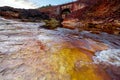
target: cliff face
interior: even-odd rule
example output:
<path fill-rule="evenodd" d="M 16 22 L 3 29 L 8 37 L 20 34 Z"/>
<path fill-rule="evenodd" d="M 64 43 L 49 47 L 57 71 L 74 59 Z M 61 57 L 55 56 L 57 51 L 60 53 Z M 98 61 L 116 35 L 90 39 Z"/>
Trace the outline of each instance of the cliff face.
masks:
<path fill-rule="evenodd" d="M 77 15 L 73 17 L 76 18 L 83 19 L 94 20 L 92 19 L 97 20 L 104 20 L 102 19 L 106 20 L 110 19 L 108 20 L 113 19 L 119 19 L 120 17 L 120 1 L 118 0 L 95 0 L 97 1 L 91 0 L 87 0 L 87 2 L 86 0 L 87 6 L 84 8 L 70 14 L 70 16 L 73 15 Z"/>
<path fill-rule="evenodd" d="M 23 21 L 40 21 L 42 19 L 49 19 L 49 16 L 48 15 L 44 13 L 39 11 L 40 10 L 34 9 L 18 9 L 6 6 L 4 7 L 0 7 L 0 16 L 7 18 L 14 19 L 21 19 Z"/>
<path fill-rule="evenodd" d="M 97 17 L 98 18 L 102 19 L 111 18 L 116 19 L 120 18 L 120 1 L 118 0 L 102 0 L 100 1 L 91 8 L 92 9 L 90 13 L 92 14 L 90 15 L 86 14 L 89 16 Z"/>
<path fill-rule="evenodd" d="M 72 23 L 76 24 L 76 22 L 74 23 L 75 22 L 70 21 L 70 20 L 69 18 L 77 19 L 75 18 L 79 19 L 79 23 L 80 21 L 83 25 L 82 26 L 78 25 L 81 29 L 82 27 L 82 30 L 86 30 L 96 32 L 94 33 L 98 32 L 96 33 L 102 32 L 106 32 L 114 34 L 120 34 L 120 1 L 118 0 L 95 0 L 97 1 L 93 0 L 84 0 L 86 1 L 80 0 L 81 1 L 82 1 L 87 4 L 87 6 L 74 12 L 73 12 L 67 16 L 67 20 L 69 20 L 71 24 Z M 64 21 L 65 23 L 65 20 Z"/>
<path fill-rule="evenodd" d="M 113 19 L 119 19 L 120 17 L 120 1 L 118 0 L 96 0 L 96 2 L 91 4 L 88 3 L 88 6 L 82 9 L 83 10 L 79 10 L 77 11 L 72 13 L 71 15 L 73 15 L 78 14 L 74 17 L 78 18 L 79 16 L 79 19 L 86 19 L 93 20 L 91 19 L 98 20 L 106 20 L 110 19 L 108 20 Z M 95 2 L 92 0 L 91 1 Z M 90 0 L 89 0 L 88 0 L 89 2 Z"/>

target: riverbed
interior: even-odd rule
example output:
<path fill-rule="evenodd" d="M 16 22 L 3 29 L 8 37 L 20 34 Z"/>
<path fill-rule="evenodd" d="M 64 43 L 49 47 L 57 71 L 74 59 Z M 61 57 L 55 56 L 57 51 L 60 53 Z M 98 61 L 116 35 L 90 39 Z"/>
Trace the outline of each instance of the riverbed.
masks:
<path fill-rule="evenodd" d="M 73 30 L 62 28 L 58 28 L 53 30 L 45 29 L 41 27 L 45 23 L 21 22 L 13 20 L 9 20 L 2 18 L 0 18 L 0 80 L 120 80 L 120 35 L 114 35 L 103 32 L 102 32 L 98 34 L 91 33 L 90 31 L 84 31 L 78 32 L 78 30 Z"/>

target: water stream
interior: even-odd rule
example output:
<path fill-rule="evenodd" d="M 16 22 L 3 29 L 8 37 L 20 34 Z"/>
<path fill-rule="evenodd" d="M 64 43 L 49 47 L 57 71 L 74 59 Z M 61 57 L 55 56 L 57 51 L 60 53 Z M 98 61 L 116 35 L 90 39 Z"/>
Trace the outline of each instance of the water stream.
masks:
<path fill-rule="evenodd" d="M 95 34 L 91 33 L 88 31 L 83 31 L 79 32 L 75 30 L 73 30 L 62 28 L 58 28 L 54 30 L 48 30 L 40 27 L 40 25 L 43 25 L 44 23 L 21 22 L 11 20 L 7 20 L 3 18 L 0 18 L 0 80 L 120 80 L 120 35 L 114 35 L 106 33 L 101 32 L 100 34 Z"/>

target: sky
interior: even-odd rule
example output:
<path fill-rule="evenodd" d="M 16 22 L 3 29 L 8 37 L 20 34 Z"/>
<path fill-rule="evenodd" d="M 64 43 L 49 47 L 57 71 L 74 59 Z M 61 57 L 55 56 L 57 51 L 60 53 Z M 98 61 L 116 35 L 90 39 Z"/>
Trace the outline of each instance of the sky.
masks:
<path fill-rule="evenodd" d="M 56 5 L 65 3 L 73 1 L 76 1 L 74 0 L 0 0 L 0 6 L 9 6 L 17 8 L 23 8 L 27 9 L 32 8 L 32 9 L 36 8 L 47 5 L 51 4 L 52 5 Z"/>

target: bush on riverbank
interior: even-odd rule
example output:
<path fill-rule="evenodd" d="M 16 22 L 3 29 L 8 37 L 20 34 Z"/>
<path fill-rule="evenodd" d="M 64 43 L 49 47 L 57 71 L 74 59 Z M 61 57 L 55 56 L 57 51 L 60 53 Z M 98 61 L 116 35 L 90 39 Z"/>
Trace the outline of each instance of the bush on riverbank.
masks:
<path fill-rule="evenodd" d="M 45 20 L 43 21 L 47 24 L 43 27 L 49 29 L 54 29 L 58 27 L 59 25 L 59 21 L 53 18 L 49 19 L 51 20 Z"/>

